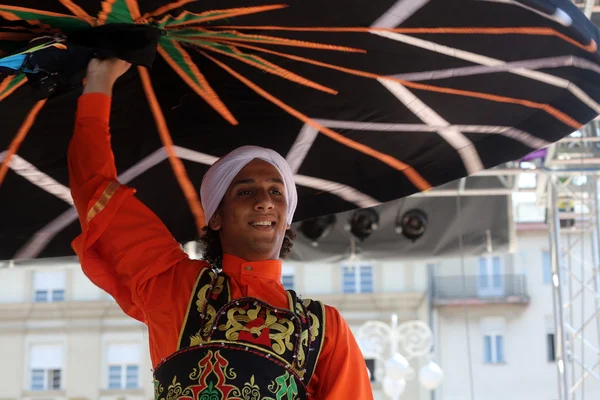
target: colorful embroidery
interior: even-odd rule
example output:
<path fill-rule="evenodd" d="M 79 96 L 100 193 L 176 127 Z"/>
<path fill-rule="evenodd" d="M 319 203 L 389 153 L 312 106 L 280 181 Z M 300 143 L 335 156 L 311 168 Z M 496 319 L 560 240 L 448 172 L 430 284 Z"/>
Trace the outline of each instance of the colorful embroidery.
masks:
<path fill-rule="evenodd" d="M 293 400 L 297 399 L 298 389 L 296 385 L 295 381 L 291 375 L 286 372 L 285 374 L 275 379 L 275 381 L 269 386 L 269 390 L 276 394 L 276 400 Z"/>
<path fill-rule="evenodd" d="M 214 271 L 210 270 L 207 273 L 211 280 L 211 284 L 203 286 L 198 293 L 196 297 L 196 302 L 197 310 L 204 321 L 203 327 L 201 329 L 197 334 L 190 337 L 190 345 L 192 346 L 204 343 L 203 336 L 208 336 L 212 325 L 213 325 L 217 312 L 215 308 L 208 299 L 215 301 L 224 290 L 225 277 L 221 275 L 217 275 Z"/>
<path fill-rule="evenodd" d="M 181 338 L 189 338 L 190 346 L 181 341 L 179 350 L 158 366 L 155 372 L 155 377 L 159 383 L 155 388 L 156 400 L 298 400 L 306 398 L 308 385 L 314 371 L 323 339 L 323 307 L 321 303 L 298 299 L 294 292 L 288 292 L 289 309 L 273 307 L 259 299 L 242 297 L 231 302 L 227 278 L 216 271 L 206 270 L 199 277 L 192 296 L 182 331 Z M 163 392 L 161 383 L 169 389 Z"/>
<path fill-rule="evenodd" d="M 189 378 L 198 382 L 184 388 L 175 376 L 168 388 L 167 397 L 160 397 L 163 391 L 162 386 L 155 380 L 155 399 L 160 400 L 285 400 L 297 400 L 299 391 L 294 376 L 287 372 L 275 379 L 268 387 L 269 391 L 274 394 L 276 398 L 266 397 L 261 397 L 260 387 L 256 384 L 254 374 L 244 385 L 241 391 L 229 382 L 235 380 L 237 376 L 232 368 L 228 368 L 230 363 L 217 351 L 209 351 L 204 358 L 198 363 L 198 368 L 194 368 Z"/>
<path fill-rule="evenodd" d="M 275 311 L 267 309 L 258 305 L 254 308 L 246 309 L 239 307 L 231 308 L 227 313 L 227 323 L 219 326 L 219 330 L 225 332 L 225 337 L 229 340 L 235 341 L 240 340 L 246 341 L 250 343 L 261 344 L 272 348 L 277 354 L 281 355 L 287 350 L 293 350 L 292 337 L 295 330 L 295 326 L 289 319 L 278 317 Z"/>
<path fill-rule="evenodd" d="M 255 379 L 253 374 L 250 380 L 250 381 L 245 383 L 243 388 L 242 389 L 242 399 L 245 400 L 261 400 L 260 394 L 260 390 L 259 386 L 255 383 Z"/>
<path fill-rule="evenodd" d="M 183 388 L 180 382 L 177 382 L 177 376 L 174 377 L 172 382 L 168 389 L 167 397 L 160 397 L 161 392 L 155 391 L 157 400 L 218 400 L 235 399 L 238 397 L 230 397 L 230 394 L 234 395 L 239 391 L 235 386 L 228 383 L 228 381 L 235 380 L 237 376 L 232 368 L 228 368 L 229 362 L 221 355 L 219 351 L 208 351 L 205 357 L 198 362 L 198 368 L 194 368 L 188 378 L 198 383 Z"/>

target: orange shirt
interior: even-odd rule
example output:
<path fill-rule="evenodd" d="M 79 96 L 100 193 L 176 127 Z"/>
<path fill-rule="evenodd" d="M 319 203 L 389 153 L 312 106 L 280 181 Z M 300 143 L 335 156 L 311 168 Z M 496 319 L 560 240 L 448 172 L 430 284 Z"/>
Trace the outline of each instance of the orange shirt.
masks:
<path fill-rule="evenodd" d="M 134 196 L 135 190 L 118 183 L 113 154 L 110 143 L 109 122 L 111 98 L 98 92 L 80 96 L 73 138 L 70 143 L 68 156 L 71 192 L 79 215 L 82 232 L 73 242 L 73 247 L 79 257 L 84 272 L 92 282 L 112 295 L 126 314 L 148 325 L 151 357 L 154 366 L 176 351 L 179 335 L 198 273 L 209 264 L 202 261 L 190 259 L 157 216 Z M 317 399 L 373 399 L 371 388 L 362 354 L 347 324 L 335 308 L 326 305 L 326 328 L 324 341 L 315 372 L 308 389 Z M 281 282 L 281 260 L 251 262 L 226 254 L 223 261 L 223 270 L 229 277 L 232 298 L 253 296 L 281 308 L 288 307 L 287 297 Z"/>

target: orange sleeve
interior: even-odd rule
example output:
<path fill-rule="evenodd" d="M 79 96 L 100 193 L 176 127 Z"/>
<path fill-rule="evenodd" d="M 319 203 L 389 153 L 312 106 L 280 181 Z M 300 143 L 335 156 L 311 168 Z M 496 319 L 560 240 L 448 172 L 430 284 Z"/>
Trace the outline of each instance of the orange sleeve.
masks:
<path fill-rule="evenodd" d="M 167 304 L 159 294 L 176 293 L 183 279 L 194 279 L 203 263 L 187 263 L 175 273 L 169 270 L 179 263 L 188 260 L 187 256 L 158 217 L 134 196 L 135 190 L 118 183 L 110 139 L 109 122 L 111 98 L 101 93 L 83 94 L 79 99 L 74 133 L 69 146 L 68 158 L 71 193 L 78 213 L 82 232 L 73 242 L 73 247 L 78 256 L 84 272 L 92 282 L 113 296 L 125 313 L 141 321 L 146 322 L 145 312 L 159 304 Z"/>
<path fill-rule="evenodd" d="M 325 306 L 326 314 L 325 336 L 323 346 L 318 361 L 315 374 L 318 378 L 316 389 L 316 398 L 320 400 L 355 399 L 360 400 L 374 399 L 365 361 L 358 345 L 350 329 L 338 310 L 329 306 Z"/>

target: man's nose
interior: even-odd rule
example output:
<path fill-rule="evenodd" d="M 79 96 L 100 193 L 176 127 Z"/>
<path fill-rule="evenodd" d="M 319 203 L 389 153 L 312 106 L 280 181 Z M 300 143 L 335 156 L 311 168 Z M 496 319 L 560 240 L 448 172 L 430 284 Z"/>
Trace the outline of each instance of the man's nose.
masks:
<path fill-rule="evenodd" d="M 274 204 L 267 190 L 262 190 L 258 192 L 255 205 L 255 210 L 260 210 L 264 211 L 266 210 L 270 210 L 274 208 Z"/>

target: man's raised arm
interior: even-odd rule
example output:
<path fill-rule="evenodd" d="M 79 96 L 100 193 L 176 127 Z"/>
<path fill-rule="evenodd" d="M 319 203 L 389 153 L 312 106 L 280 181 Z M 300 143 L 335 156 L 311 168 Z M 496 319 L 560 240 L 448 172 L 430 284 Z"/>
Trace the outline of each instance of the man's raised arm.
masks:
<path fill-rule="evenodd" d="M 172 290 L 174 295 L 179 288 L 179 281 L 192 273 L 189 261 L 176 273 L 165 273 L 183 260 L 187 260 L 187 256 L 158 217 L 134 196 L 135 190 L 118 183 L 111 143 L 109 123 L 113 83 L 129 68 L 129 64 L 120 60 L 111 59 L 102 61 L 92 60 L 89 66 L 83 95 L 79 98 L 74 133 L 69 146 L 68 159 L 71 191 L 81 224 L 82 232 L 73 242 L 73 247 L 79 257 L 84 272 L 95 284 L 111 294 L 127 314 L 141 321 L 145 321 L 144 313 L 153 308 L 164 295 L 170 297 Z M 162 296 L 152 296 L 159 291 Z"/>

